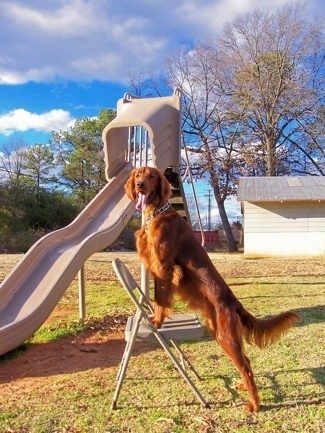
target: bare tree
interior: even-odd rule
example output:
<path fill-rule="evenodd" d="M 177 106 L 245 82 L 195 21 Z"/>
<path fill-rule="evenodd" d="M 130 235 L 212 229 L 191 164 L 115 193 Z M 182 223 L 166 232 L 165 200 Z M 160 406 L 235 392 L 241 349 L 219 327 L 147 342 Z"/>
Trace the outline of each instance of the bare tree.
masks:
<path fill-rule="evenodd" d="M 9 141 L 2 146 L 0 154 L 0 169 L 2 173 L 4 180 L 12 185 L 18 186 L 19 182 L 23 179 L 24 171 L 23 173 L 24 161 L 24 157 L 25 153 L 26 145 L 23 141 L 19 139 L 20 140 L 13 140 Z"/>
<path fill-rule="evenodd" d="M 310 152 L 309 143 L 319 148 L 320 142 L 309 125 L 317 123 L 317 114 L 325 99 L 324 84 L 325 75 L 323 26 L 321 21 L 308 22 L 305 18 L 305 9 L 300 3 L 287 5 L 279 9 L 274 15 L 257 9 L 251 12 L 238 16 L 233 22 L 226 25 L 220 40 L 224 61 L 227 65 L 231 64 L 233 69 L 231 74 L 233 105 L 233 115 L 241 119 L 243 135 L 244 151 L 258 153 L 263 164 L 259 166 L 258 174 L 273 176 L 296 171 L 303 172 L 303 167 L 299 162 L 300 158 L 305 161 L 304 154 L 309 156 L 309 167 L 312 165 L 316 172 L 324 174 L 317 161 Z"/>
<path fill-rule="evenodd" d="M 169 88 L 168 84 L 164 75 L 157 75 L 153 73 L 148 73 L 144 71 L 137 72 L 131 71 L 129 74 L 129 84 L 132 90 L 132 94 L 137 97 L 145 97 L 147 98 L 152 97 L 156 97 L 168 95 L 171 93 L 172 89 Z"/>
<path fill-rule="evenodd" d="M 274 15 L 258 9 L 236 17 L 231 23 L 226 24 L 221 34 L 204 43 L 198 43 L 190 50 L 185 49 L 171 55 L 166 61 L 166 79 L 160 80 L 170 88 L 179 87 L 183 92 L 183 129 L 186 142 L 193 152 L 199 153 L 194 169 L 197 176 L 206 177 L 212 186 L 222 222 L 227 234 L 227 239 L 230 252 L 236 249 L 223 203 L 229 195 L 235 193 L 239 176 L 270 176 L 297 173 L 302 174 L 325 175 L 324 116 L 324 93 L 325 65 L 323 23 L 319 20 L 307 21 L 304 6 L 299 3 L 292 3 L 278 9 Z M 136 88 L 143 91 L 145 86 Z"/>
<path fill-rule="evenodd" d="M 187 146 L 194 152 L 201 153 L 197 163 L 192 167 L 196 176 L 206 178 L 212 187 L 227 240 L 229 251 L 236 251 L 237 247 L 225 209 L 225 201 L 230 194 L 234 194 L 236 189 L 235 172 L 240 165 L 236 148 L 240 126 L 237 121 L 228 115 L 230 101 L 228 88 L 224 83 L 224 70 L 220 68 L 220 52 L 216 43 L 208 44 L 206 43 L 196 47 L 191 53 L 181 51 L 170 58 L 167 63 L 167 68 L 170 81 L 183 91 L 183 130 Z"/>

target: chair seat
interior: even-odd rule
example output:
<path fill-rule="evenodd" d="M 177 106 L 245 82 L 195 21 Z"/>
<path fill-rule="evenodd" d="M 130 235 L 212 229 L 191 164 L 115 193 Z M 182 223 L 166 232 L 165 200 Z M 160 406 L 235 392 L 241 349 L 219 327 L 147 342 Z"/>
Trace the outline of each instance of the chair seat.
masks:
<path fill-rule="evenodd" d="M 159 333 L 167 340 L 185 340 L 198 339 L 204 336 L 204 328 L 195 314 L 174 314 L 164 320 L 162 327 L 158 329 Z M 150 327 L 147 325 L 145 320 L 143 320 L 139 328 L 137 335 L 137 341 L 149 340 L 155 340 L 155 338 Z M 127 320 L 125 331 L 125 340 L 129 341 L 131 337 L 133 328 L 136 322 L 136 316 L 130 316 Z"/>

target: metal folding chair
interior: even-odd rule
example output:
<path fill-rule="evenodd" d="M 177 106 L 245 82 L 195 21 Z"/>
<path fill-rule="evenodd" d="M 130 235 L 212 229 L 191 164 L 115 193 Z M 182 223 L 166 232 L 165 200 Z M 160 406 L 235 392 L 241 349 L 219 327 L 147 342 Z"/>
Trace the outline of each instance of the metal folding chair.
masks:
<path fill-rule="evenodd" d="M 149 299 L 141 289 L 129 271 L 120 259 L 115 259 L 112 263 L 115 272 L 119 280 L 136 307 L 136 312 L 134 316 L 128 318 L 125 334 L 126 345 L 117 377 L 117 384 L 110 409 L 117 409 L 117 402 L 126 372 L 133 349 L 136 340 L 145 340 L 154 338 L 158 341 L 200 402 L 204 407 L 208 407 L 208 404 L 199 391 L 187 373 L 186 368 L 187 366 L 195 375 L 199 380 L 200 377 L 179 346 L 175 341 L 177 339 L 197 339 L 203 336 L 204 329 L 196 315 L 192 314 L 176 314 L 165 320 L 161 328 L 156 328 L 150 318 L 150 316 L 154 311 Z M 180 357 L 179 361 L 171 349 L 170 345 L 174 347 Z"/>

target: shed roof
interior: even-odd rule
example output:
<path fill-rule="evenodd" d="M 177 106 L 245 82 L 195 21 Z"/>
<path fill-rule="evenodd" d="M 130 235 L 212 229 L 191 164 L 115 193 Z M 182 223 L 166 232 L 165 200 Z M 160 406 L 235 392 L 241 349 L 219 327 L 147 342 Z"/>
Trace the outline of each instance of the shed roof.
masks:
<path fill-rule="evenodd" d="M 240 178 L 237 196 L 238 201 L 247 201 L 251 202 L 264 201 L 292 201 L 325 200 L 325 176 L 306 176 L 304 177 L 246 177 Z"/>

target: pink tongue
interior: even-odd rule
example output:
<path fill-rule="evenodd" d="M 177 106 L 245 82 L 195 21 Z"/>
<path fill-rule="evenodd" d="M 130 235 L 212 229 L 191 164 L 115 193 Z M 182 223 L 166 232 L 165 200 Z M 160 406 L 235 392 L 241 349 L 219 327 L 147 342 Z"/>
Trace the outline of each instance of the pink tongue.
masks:
<path fill-rule="evenodd" d="M 146 210 L 145 209 L 147 205 L 147 196 L 145 194 L 139 193 L 138 196 L 138 200 L 136 204 L 136 209 L 140 211 Z"/>

